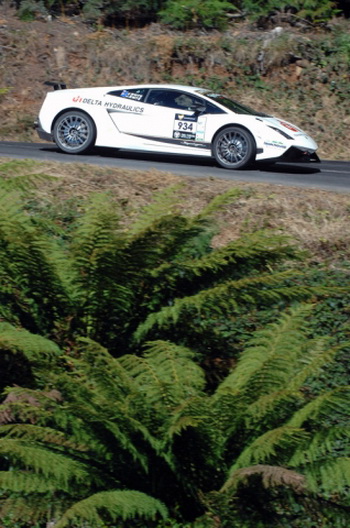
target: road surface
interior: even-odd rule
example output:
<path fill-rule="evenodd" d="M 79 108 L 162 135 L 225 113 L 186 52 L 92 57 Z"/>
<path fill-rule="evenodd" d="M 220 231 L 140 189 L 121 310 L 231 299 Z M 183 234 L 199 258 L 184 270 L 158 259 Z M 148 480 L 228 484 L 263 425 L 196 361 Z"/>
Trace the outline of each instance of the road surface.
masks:
<path fill-rule="evenodd" d="M 350 161 L 324 161 L 320 163 L 298 164 L 279 163 L 269 168 L 264 167 L 245 170 L 230 171 L 216 166 L 213 160 L 206 158 L 144 153 L 118 150 L 114 149 L 96 149 L 89 155 L 70 155 L 59 152 L 54 144 L 46 143 L 2 142 L 0 144 L 0 157 L 6 157 L 22 159 L 33 159 L 43 161 L 85 163 L 103 166 L 109 166 L 134 170 L 146 170 L 155 169 L 185 176 L 219 178 L 227 180 L 261 183 L 269 183 L 279 185 L 321 189 L 343 193 L 350 193 Z"/>

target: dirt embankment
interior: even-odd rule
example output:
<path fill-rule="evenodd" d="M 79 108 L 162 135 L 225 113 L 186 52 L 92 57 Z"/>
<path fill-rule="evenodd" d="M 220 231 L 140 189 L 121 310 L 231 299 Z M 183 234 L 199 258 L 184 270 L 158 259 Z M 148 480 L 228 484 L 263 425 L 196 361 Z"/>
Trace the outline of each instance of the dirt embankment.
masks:
<path fill-rule="evenodd" d="M 350 62 L 346 56 L 333 58 L 329 50 L 335 50 L 335 34 L 346 31 L 345 24 L 350 27 L 350 22 L 343 21 L 341 28 L 323 35 L 316 31 L 312 33 L 301 29 L 279 26 L 266 31 L 259 31 L 246 24 L 236 24 L 224 33 L 176 32 L 156 24 L 130 31 L 125 29 L 94 29 L 77 18 L 40 19 L 30 22 L 21 22 L 8 4 L 0 7 L 0 140 L 38 140 L 32 125 L 47 89 L 43 83 L 47 80 L 63 80 L 71 87 L 151 82 L 174 82 L 205 86 L 230 93 L 243 102 L 259 109 L 293 121 L 308 131 L 319 142 L 321 158 L 349 159 L 348 138 L 350 134 L 349 95 L 347 88 L 350 84 Z"/>

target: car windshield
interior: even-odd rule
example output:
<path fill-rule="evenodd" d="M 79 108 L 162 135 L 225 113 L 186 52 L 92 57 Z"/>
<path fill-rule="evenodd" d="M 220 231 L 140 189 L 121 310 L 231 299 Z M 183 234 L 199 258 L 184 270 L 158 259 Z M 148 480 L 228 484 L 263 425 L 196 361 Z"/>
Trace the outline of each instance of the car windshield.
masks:
<path fill-rule="evenodd" d="M 213 93 L 205 93 L 206 97 L 207 97 L 213 100 L 237 114 L 244 114 L 257 116 L 264 117 L 269 117 L 267 114 L 256 111 L 252 109 L 233 100 L 219 94 Z"/>

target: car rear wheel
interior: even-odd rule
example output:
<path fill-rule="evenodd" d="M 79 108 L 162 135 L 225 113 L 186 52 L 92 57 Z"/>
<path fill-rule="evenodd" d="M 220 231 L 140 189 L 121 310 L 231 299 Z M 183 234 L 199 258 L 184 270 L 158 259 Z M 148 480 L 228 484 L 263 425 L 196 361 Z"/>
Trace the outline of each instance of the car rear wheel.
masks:
<path fill-rule="evenodd" d="M 86 113 L 75 110 L 71 110 L 64 113 L 57 119 L 54 125 L 53 134 L 54 140 L 59 149 L 67 153 L 77 154 L 85 152 L 92 148 L 95 142 L 96 136 L 96 127 L 92 119 Z"/>
<path fill-rule="evenodd" d="M 248 131 L 238 126 L 231 126 L 220 131 L 215 138 L 213 144 L 213 155 L 218 164 L 223 167 L 229 169 L 237 169 L 246 167 L 255 159 L 256 151 L 256 147 L 254 139 Z"/>

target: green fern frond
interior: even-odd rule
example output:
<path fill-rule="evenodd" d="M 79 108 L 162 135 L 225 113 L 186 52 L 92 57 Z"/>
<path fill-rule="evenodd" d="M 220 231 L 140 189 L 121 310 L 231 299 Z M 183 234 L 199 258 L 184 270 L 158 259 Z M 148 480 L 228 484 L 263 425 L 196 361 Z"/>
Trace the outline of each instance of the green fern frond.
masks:
<path fill-rule="evenodd" d="M 130 240 L 127 250 L 129 260 L 130 272 L 133 272 L 136 280 L 142 269 L 143 275 L 143 282 L 150 283 L 150 287 L 161 291 L 175 283 L 179 273 L 179 265 L 184 259 L 193 257 L 208 252 L 210 238 L 206 233 L 206 228 L 200 225 L 192 225 L 191 220 L 183 216 L 177 215 L 169 215 L 158 219 L 147 230 Z"/>
<path fill-rule="evenodd" d="M 219 417 L 213 413 L 212 406 L 210 398 L 201 396 L 187 398 L 175 410 L 169 417 L 166 431 L 164 437 L 164 442 L 163 447 L 168 450 L 171 450 L 171 446 L 180 438 L 184 436 L 191 439 L 191 449 L 195 451 L 198 444 L 205 445 L 206 457 L 207 463 L 215 459 L 216 463 L 219 463 L 224 438 L 222 434 L 222 429 L 220 421 L 221 417 Z"/>
<path fill-rule="evenodd" d="M 313 491 L 317 493 L 334 494 L 338 494 L 348 499 L 349 495 L 350 479 L 350 457 L 335 457 L 327 459 L 324 463 L 313 464 L 305 468 L 307 477 L 308 487 Z"/>
<path fill-rule="evenodd" d="M 343 453 L 349 452 L 350 428 L 346 426 L 335 425 L 331 427 L 323 427 L 321 430 L 314 433 L 312 439 L 302 448 L 297 450 L 289 460 L 289 464 L 293 467 L 306 466 L 309 464 L 326 462 L 327 458 L 334 458 L 335 453 L 339 456 Z"/>
<path fill-rule="evenodd" d="M 70 422 L 65 425 L 71 427 L 71 441 L 81 445 L 89 445 L 90 450 L 94 451 L 95 455 L 102 459 L 109 460 L 113 459 L 113 452 L 118 448 L 119 452 L 133 460 L 136 466 L 144 472 L 148 472 L 148 455 L 139 446 L 135 439 L 137 438 L 145 440 L 155 450 L 158 445 L 143 423 L 133 417 L 127 404 L 107 399 L 97 398 L 94 389 L 76 395 L 71 392 L 69 396 L 70 404 L 60 412 L 55 412 L 53 418 L 57 426 L 64 427 L 64 420 L 68 418 Z M 113 446 L 103 440 L 105 435 L 113 442 Z"/>
<path fill-rule="evenodd" d="M 321 419 L 326 420 L 331 416 L 343 417 L 344 419 L 348 419 L 350 400 L 350 386 L 341 386 L 333 390 L 321 394 L 297 411 L 295 413 L 287 424 L 292 427 L 301 427 L 307 420 L 317 421 Z"/>
<path fill-rule="evenodd" d="M 264 266 L 287 259 L 298 259 L 302 257 L 302 253 L 297 248 L 290 237 L 286 235 L 265 230 L 255 231 L 256 232 L 242 234 L 238 239 L 229 243 L 224 247 L 216 251 L 221 252 L 229 253 L 234 257 L 238 267 L 243 265 L 245 271 L 253 263 L 256 270 Z"/>
<path fill-rule="evenodd" d="M 147 408 L 140 394 L 139 399 L 142 403 L 135 403 L 131 396 L 118 396 L 114 399 L 99 393 L 100 388 L 95 386 L 93 379 L 86 380 L 87 388 L 74 390 L 74 387 L 64 393 L 69 402 L 55 408 L 51 415 L 46 417 L 45 423 L 54 423 L 54 427 L 70 432 L 69 446 L 77 445 L 80 452 L 85 451 L 87 445 L 96 458 L 104 461 L 113 459 L 115 450 L 119 451 L 120 455 L 133 461 L 136 467 L 141 468 L 143 473 L 147 473 L 149 469 L 148 453 L 139 446 L 149 445 L 149 452 L 159 451 L 159 440 L 147 429 L 147 415 L 142 414 L 142 409 Z M 76 386 L 83 382 L 76 380 Z M 156 421 L 152 415 L 152 422 Z M 110 442 L 105 442 L 107 437 Z"/>
<path fill-rule="evenodd" d="M 137 518 L 153 520 L 158 517 L 165 518 L 169 515 L 164 504 L 158 500 L 142 492 L 129 490 L 114 491 L 106 491 L 97 493 L 87 498 L 76 503 L 63 514 L 55 524 L 55 528 L 64 528 L 84 522 L 97 528 L 99 526 L 105 526 L 105 521 L 130 520 Z"/>
<path fill-rule="evenodd" d="M 200 423 L 203 427 L 210 426 L 208 427 L 215 426 L 217 422 L 215 414 L 213 412 L 211 398 L 201 393 L 197 394 L 185 399 L 176 407 L 169 418 L 169 423 L 167 433 L 170 437 L 179 433 L 188 427 L 197 427 Z M 219 429 L 219 425 L 215 430 L 215 435 Z"/>
<path fill-rule="evenodd" d="M 29 324 L 35 331 L 44 333 L 51 330 L 55 320 L 56 324 L 61 318 L 66 316 L 71 306 L 70 295 L 62 281 L 53 258 L 55 242 L 50 240 L 35 227 L 30 216 L 19 210 L 18 197 L 15 193 L 7 193 L 0 198 L 0 304 L 8 305 L 19 318 L 31 320 Z"/>
<path fill-rule="evenodd" d="M 250 477 L 260 476 L 262 480 L 263 485 L 266 489 L 283 486 L 289 488 L 298 493 L 304 492 L 306 488 L 306 480 L 304 475 L 292 470 L 283 467 L 271 465 L 259 464 L 238 469 L 231 474 L 229 481 L 227 481 L 221 491 L 229 491 L 231 492 L 237 489 L 240 484 L 247 484 Z"/>
<path fill-rule="evenodd" d="M 97 259 L 99 252 L 108 251 L 118 239 L 115 236 L 119 227 L 119 216 L 116 211 L 116 205 L 104 194 L 95 194 L 90 197 L 90 200 L 86 207 L 84 214 L 80 219 L 75 234 L 73 247 L 78 256 L 83 262 L 85 257 L 90 263 L 90 260 Z"/>
<path fill-rule="evenodd" d="M 291 391 L 296 391 L 300 389 L 306 381 L 313 376 L 316 376 L 333 361 L 338 351 L 343 349 L 350 345 L 347 341 L 335 347 L 331 347 L 329 344 L 329 339 L 323 338 L 316 338 L 318 339 L 313 339 L 305 343 L 302 359 L 300 363 L 300 367 L 288 384 L 288 389 Z"/>
<path fill-rule="evenodd" d="M 177 416 L 176 422 L 174 419 L 171 424 L 167 431 L 168 439 L 172 439 L 174 436 L 179 435 L 184 431 L 189 428 L 196 429 L 199 425 L 204 423 L 208 416 L 202 414 L 202 416 L 197 416 L 189 415 L 185 415 Z"/>
<path fill-rule="evenodd" d="M 85 338 L 79 338 L 79 345 L 78 349 L 80 353 L 78 358 L 67 357 L 67 361 L 73 365 L 78 373 L 83 373 L 86 379 L 94 380 L 95 387 L 107 398 L 111 398 L 115 401 L 122 400 L 135 391 L 134 383 L 129 373 L 117 358 L 113 357 L 107 349 L 95 341 Z M 69 378 L 67 381 L 69 387 Z"/>
<path fill-rule="evenodd" d="M 287 412 L 287 409 L 292 409 L 302 402 L 302 398 L 301 394 L 292 392 L 288 386 L 286 390 L 282 390 L 271 392 L 264 394 L 259 397 L 246 407 L 245 411 L 244 420 L 247 427 L 251 429 L 254 425 L 257 427 L 259 423 L 269 418 L 274 422 L 274 416 L 277 416 L 284 412 Z"/>
<path fill-rule="evenodd" d="M 234 203 L 243 196 L 249 196 L 251 193 L 251 191 L 244 191 L 238 188 L 233 188 L 226 191 L 226 192 L 216 196 L 195 216 L 195 220 L 200 220 L 209 218 L 214 214 L 222 210 L 225 206 L 230 205 Z"/>
<path fill-rule="evenodd" d="M 233 472 L 240 468 L 262 463 L 266 463 L 273 462 L 274 458 L 279 452 L 279 459 L 288 457 L 288 453 L 293 452 L 299 445 L 304 443 L 311 435 L 301 428 L 284 425 L 270 430 L 252 441 L 241 453 L 230 470 L 229 475 L 229 479 Z M 282 458 L 282 453 L 286 454 Z"/>
<path fill-rule="evenodd" d="M 303 346 L 306 340 L 306 320 L 312 309 L 312 305 L 299 305 L 288 313 L 283 314 L 278 322 L 269 325 L 261 331 L 256 332 L 241 356 L 235 369 L 220 385 L 217 392 L 231 390 L 238 391 L 245 390 L 251 392 L 255 397 L 285 389 L 288 383 L 299 367 L 299 359 L 303 352 Z M 304 365 L 300 364 L 300 368 Z"/>
<path fill-rule="evenodd" d="M 29 360 L 33 368 L 47 367 L 51 364 L 52 366 L 62 354 L 61 350 L 59 348 L 54 342 L 39 335 L 32 334 L 26 330 L 19 328 L 17 328 L 8 323 L 0 323 L 0 351 L 8 353 L 16 354 L 20 353 Z"/>
<path fill-rule="evenodd" d="M 288 244 L 289 239 L 284 236 L 274 235 L 264 232 L 254 232 L 256 233 L 247 234 L 221 248 L 218 248 L 198 258 L 182 259 L 178 262 L 167 262 L 156 268 L 152 271 L 152 275 L 159 280 L 170 280 L 172 284 L 174 282 L 188 281 L 196 277 L 201 277 L 201 284 L 207 284 L 219 278 L 222 282 L 223 273 L 229 278 L 233 276 L 239 277 L 243 274 L 247 274 L 247 271 L 251 265 L 255 269 L 262 268 L 266 268 L 267 263 L 275 262 L 285 259 L 296 258 L 298 254 L 297 250 Z"/>
<path fill-rule="evenodd" d="M 77 401 L 76 395 L 73 390 L 67 392 L 64 400 L 60 393 L 52 395 L 53 390 L 47 393 L 25 389 L 15 388 L 8 391 L 8 396 L 0 409 L 0 420 L 2 424 L 10 424 L 1 429 L 9 438 L 16 437 L 26 442 L 33 442 L 40 445 L 41 443 L 51 448 L 73 453 L 79 458 L 84 458 L 86 451 L 93 452 L 95 456 L 105 460 L 110 460 L 113 456 L 110 448 L 98 434 L 94 434 L 91 428 L 91 423 L 100 423 L 100 429 L 106 428 L 105 419 L 89 402 L 94 399 L 92 393 L 81 395 L 81 391 L 76 391 L 81 396 L 82 402 Z M 124 435 L 121 440 L 128 445 Z M 124 419 L 123 409 L 119 413 Z M 71 404 L 65 403 L 68 397 Z M 83 415 L 86 420 L 81 420 Z M 110 403 L 108 408 L 112 409 Z"/>
<path fill-rule="evenodd" d="M 0 471 L 0 488 L 8 493 L 19 493 L 24 492 L 27 494 L 36 493 L 40 494 L 57 492 L 56 482 L 52 479 L 48 479 L 47 476 L 31 473 L 26 470 L 21 471 L 12 469 L 11 471 Z"/>
<path fill-rule="evenodd" d="M 122 314 L 128 312 L 133 302 L 134 294 L 128 283 L 124 269 L 128 267 L 126 263 L 124 251 L 125 241 L 118 231 L 119 227 L 119 217 L 115 209 L 115 205 L 104 195 L 94 195 L 74 234 L 71 250 L 72 264 L 77 276 L 76 281 L 76 289 L 79 293 L 79 302 L 81 309 L 80 319 L 83 327 L 82 333 L 93 338 L 100 337 L 110 326 L 110 321 L 117 321 L 121 319 Z"/>
<path fill-rule="evenodd" d="M 105 195 L 94 195 L 91 200 L 84 214 L 80 219 L 79 224 L 74 234 L 74 239 L 72 245 L 72 251 L 76 267 L 79 269 L 82 281 L 89 283 L 94 280 L 94 272 L 97 268 L 102 271 L 101 267 L 105 267 L 109 269 L 116 255 L 116 250 L 122 243 L 121 239 L 117 237 L 117 230 L 119 226 L 119 217 L 116 213 L 115 209 L 115 205 L 110 202 Z"/>
<path fill-rule="evenodd" d="M 134 340 L 141 341 L 154 327 L 165 328 L 176 324 L 180 318 L 186 315 L 197 315 L 204 314 L 209 310 L 213 313 L 228 313 L 237 312 L 241 305 L 254 304 L 260 302 L 268 304 L 284 299 L 291 300 L 299 300 L 304 299 L 311 295 L 312 290 L 305 286 L 281 287 L 280 285 L 283 280 L 291 277 L 295 278 L 295 272 L 291 270 L 273 274 L 264 274 L 232 281 L 227 281 L 223 283 L 201 291 L 194 295 L 175 299 L 172 306 L 163 307 L 160 311 L 152 313 L 139 325 L 134 334 Z"/>
<path fill-rule="evenodd" d="M 58 381 L 60 388 L 70 403 L 68 407 L 72 417 L 84 416 L 86 426 L 99 423 L 101 431 L 106 430 L 114 436 L 114 443 L 127 451 L 147 470 L 147 457 L 142 456 L 139 450 L 134 447 L 131 437 L 137 435 L 141 436 L 152 448 L 157 449 L 157 441 L 148 431 L 143 413 L 146 404 L 144 387 L 140 387 L 135 381 L 132 375 L 119 359 L 112 357 L 107 350 L 100 345 L 88 339 L 81 339 L 81 353 L 79 358 L 74 359 L 68 358 L 70 364 L 74 369 L 71 376 L 61 377 Z M 100 452 L 102 447 L 97 442 L 96 449 Z M 77 435 L 82 424 L 81 423 L 74 435 L 78 439 Z M 60 427 L 65 427 L 65 423 L 57 422 Z M 136 411 L 140 408 L 139 419 Z M 57 417 L 58 421 L 62 415 L 58 413 Z M 74 423 L 71 427 L 75 430 Z M 82 437 L 79 441 L 83 441 Z"/>
<path fill-rule="evenodd" d="M 146 351 L 142 358 L 134 356 L 128 355 L 120 359 L 121 364 L 127 369 L 137 382 L 142 391 L 147 391 L 147 397 L 150 403 L 163 400 L 166 406 L 172 406 L 176 405 L 186 398 L 198 394 L 203 390 L 205 383 L 205 378 L 203 370 L 193 361 L 194 357 L 194 353 L 188 348 L 176 345 L 170 342 L 162 341 L 155 341 L 147 344 Z"/>
<path fill-rule="evenodd" d="M 20 464 L 25 468 L 45 477 L 53 481 L 57 489 L 68 490 L 72 484 L 86 484 L 91 481 L 91 473 L 88 466 L 59 453 L 55 453 L 46 448 L 30 444 L 18 439 L 1 438 L 0 441 L 0 453 L 11 458 L 14 463 Z"/>
<path fill-rule="evenodd" d="M 20 207 L 18 194 L 14 191 L 0 192 L 0 228 L 1 238 L 6 240 L 5 237 L 9 239 L 11 238 L 7 235 L 20 233 L 20 229 L 22 226 L 27 229 L 31 228 L 31 232 L 33 232 L 33 228 L 27 215 L 23 214 Z"/>
<path fill-rule="evenodd" d="M 152 202 L 142 209 L 141 213 L 128 229 L 127 234 L 129 238 L 135 238 L 152 228 L 154 224 L 158 222 L 160 218 L 164 218 L 170 215 L 178 215 L 180 210 L 179 199 L 179 192 L 185 186 L 181 183 L 176 185 L 170 186 L 159 192 L 153 194 L 152 198 Z"/>
<path fill-rule="evenodd" d="M 68 450 L 86 451 L 91 448 L 91 443 L 89 446 L 81 444 L 74 440 L 65 433 L 51 427 L 44 427 L 39 425 L 29 424 L 9 424 L 0 426 L 0 434 L 5 436 L 10 439 L 15 438 L 20 439 L 25 442 L 36 442 L 40 444 L 44 444 L 47 446 L 51 445 L 58 448 L 65 448 Z"/>

